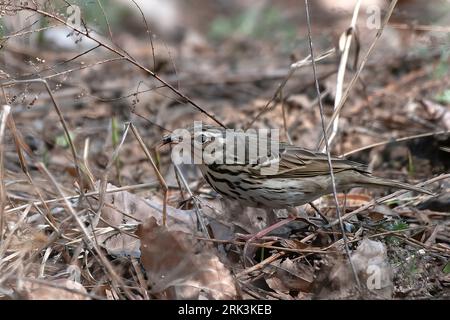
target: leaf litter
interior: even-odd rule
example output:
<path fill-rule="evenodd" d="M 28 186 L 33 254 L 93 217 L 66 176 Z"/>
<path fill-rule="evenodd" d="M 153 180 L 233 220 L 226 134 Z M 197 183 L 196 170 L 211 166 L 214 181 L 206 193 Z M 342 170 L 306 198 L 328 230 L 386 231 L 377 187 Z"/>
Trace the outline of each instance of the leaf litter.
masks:
<path fill-rule="evenodd" d="M 250 244 L 244 257 L 245 238 L 238 236 L 252 234 L 287 216 L 286 211 L 268 212 L 262 208 L 245 208 L 220 197 L 202 179 L 196 170 L 181 168 L 188 185 L 182 185 L 171 168 L 169 151 L 155 148 L 165 131 L 188 126 L 195 120 L 211 121 L 164 85 L 133 68 L 129 61 L 102 62 L 110 58 L 105 47 L 71 60 L 79 52 L 72 49 L 56 50 L 47 42 L 22 42 L 20 37 L 2 39 L 2 61 L 0 75 L 2 82 L 15 80 L 17 74 L 41 76 L 47 80 L 66 122 L 78 155 L 82 179 L 78 180 L 70 143 L 51 104 L 52 99 L 39 83 L 5 86 L 2 94 L 11 107 L 16 130 L 9 124 L 0 140 L 2 156 L 2 216 L 0 246 L 0 299 L 338 299 L 369 298 L 374 299 L 449 298 L 450 218 L 447 179 L 436 179 L 450 169 L 448 134 L 431 134 L 449 129 L 448 76 L 448 59 L 435 31 L 419 33 L 413 29 L 404 29 L 402 17 L 394 16 L 393 23 L 398 25 L 388 29 L 343 110 L 332 152 L 340 154 L 363 148 L 360 152 L 349 155 L 351 159 L 367 163 L 376 174 L 409 182 L 433 180 L 429 186 L 438 196 L 430 197 L 407 192 L 382 203 L 371 204 L 390 191 L 354 189 L 346 194 L 337 194 L 344 215 L 360 209 L 345 221 L 353 261 L 363 287 L 363 292 L 356 291 L 348 263 L 344 258 L 340 230 L 334 226 L 336 207 L 329 197 L 324 197 L 301 209 L 309 221 L 295 221 Z M 232 36 L 222 39 L 208 38 L 206 21 L 213 23 L 222 9 L 209 2 L 186 16 L 185 34 L 173 34 L 174 42 L 164 43 L 155 37 L 155 71 L 170 84 L 175 86 L 230 127 L 242 128 L 260 112 L 289 71 L 289 65 L 307 55 L 306 46 L 299 45 L 306 34 L 306 27 L 297 24 L 305 16 L 290 3 L 264 4 L 277 12 L 284 19 L 278 34 L 285 35 L 298 27 L 300 38 L 280 45 L 278 38 L 249 33 L 239 35 L 239 25 L 234 32 L 232 20 L 227 27 Z M 314 149 L 321 132 L 320 119 L 310 69 L 302 68 L 289 80 L 270 110 L 255 122 L 254 128 L 282 128 L 287 124 L 287 131 L 294 144 Z M 123 124 L 131 121 L 139 129 L 159 170 L 168 183 L 167 226 L 162 226 L 164 201 L 156 177 L 147 157 L 135 139 L 127 136 L 113 165 L 107 168 L 122 130 L 114 121 Z M 326 117 L 331 116 L 336 90 L 335 78 L 336 64 L 330 60 L 318 66 Z M 114 31 L 119 44 L 138 61 L 152 61 L 152 46 L 127 32 Z M 313 23 L 324 30 L 346 30 L 351 12 L 339 19 L 334 11 L 314 6 L 312 10 L 322 10 Z M 38 163 L 43 163 L 55 178 L 86 230 L 76 224 L 59 192 L 39 168 Z M 420 1 L 408 7 L 407 1 L 399 1 L 404 11 L 432 17 L 429 24 L 439 21 L 432 9 Z M 317 50 L 327 51 L 332 34 L 313 35 Z M 252 12 L 245 4 L 228 4 L 230 12 Z M 367 48 L 373 31 L 361 26 L 363 34 L 361 45 Z M 415 37 L 434 42 L 427 52 L 421 51 L 422 43 L 411 42 Z M 98 189 L 103 176 L 108 176 L 105 194 Z M 199 217 L 207 223 L 208 235 L 201 232 Z M 430 134 L 416 139 L 395 140 L 421 134 Z M 277 22 L 265 29 L 279 28 Z M 195 198 L 189 197 L 188 187 Z"/>

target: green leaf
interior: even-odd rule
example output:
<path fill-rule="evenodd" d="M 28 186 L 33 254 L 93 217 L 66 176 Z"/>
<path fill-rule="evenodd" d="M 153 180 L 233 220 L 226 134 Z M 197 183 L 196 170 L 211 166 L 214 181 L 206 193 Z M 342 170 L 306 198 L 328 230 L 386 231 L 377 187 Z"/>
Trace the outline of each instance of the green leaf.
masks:
<path fill-rule="evenodd" d="M 450 104 L 450 89 L 447 89 L 440 94 L 435 97 L 435 100 L 440 103 L 446 104 Z"/>
<path fill-rule="evenodd" d="M 57 145 L 63 148 L 67 148 L 69 145 L 69 143 L 65 133 L 64 134 L 57 136 L 55 142 Z M 69 134 L 72 141 L 73 139 L 73 135 L 70 131 Z"/>
<path fill-rule="evenodd" d="M 449 274 L 450 272 L 450 262 L 449 260 L 443 269 L 443 271 L 445 274 Z"/>
<path fill-rule="evenodd" d="M 399 221 L 395 222 L 392 226 L 392 230 L 394 231 L 398 231 L 407 229 L 409 226 L 408 224 L 403 221 Z"/>
<path fill-rule="evenodd" d="M 113 147 L 115 147 L 119 144 L 120 134 L 120 130 L 117 119 L 116 117 L 112 117 L 111 125 L 112 131 L 112 143 Z"/>

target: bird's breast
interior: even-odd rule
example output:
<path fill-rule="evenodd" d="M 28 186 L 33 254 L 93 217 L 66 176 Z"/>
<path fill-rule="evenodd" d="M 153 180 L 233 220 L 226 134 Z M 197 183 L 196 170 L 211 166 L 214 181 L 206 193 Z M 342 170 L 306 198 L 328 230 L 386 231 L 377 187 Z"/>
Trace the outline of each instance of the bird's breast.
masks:
<path fill-rule="evenodd" d="M 273 178 L 262 176 L 255 176 L 243 168 L 239 168 L 236 166 L 217 166 L 219 165 L 210 166 L 202 165 L 201 170 L 205 179 L 214 190 L 226 197 L 234 199 L 247 206 L 253 207 L 276 208 L 285 208 L 289 206 L 297 206 L 312 201 L 311 184 L 303 179 L 295 179 Z"/>

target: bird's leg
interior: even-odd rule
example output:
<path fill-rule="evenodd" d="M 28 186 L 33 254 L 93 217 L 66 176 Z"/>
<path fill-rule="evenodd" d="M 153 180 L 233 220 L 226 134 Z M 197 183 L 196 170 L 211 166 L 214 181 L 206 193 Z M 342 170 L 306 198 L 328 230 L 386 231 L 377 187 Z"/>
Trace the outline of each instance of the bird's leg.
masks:
<path fill-rule="evenodd" d="M 267 235 L 273 231 L 293 221 L 299 219 L 317 228 L 317 225 L 310 221 L 305 211 L 300 210 L 300 218 L 297 211 L 294 207 L 287 208 L 288 213 L 288 217 L 279 221 L 276 223 L 252 235 L 239 235 L 239 237 L 245 239 L 246 243 L 243 250 L 244 263 L 244 267 L 246 267 L 246 257 L 248 248 L 251 243 L 252 242 L 258 239 L 260 239 Z"/>
<path fill-rule="evenodd" d="M 309 204 L 316 212 L 324 221 L 328 226 L 329 222 L 328 220 L 315 205 L 311 202 Z"/>
<path fill-rule="evenodd" d="M 293 212 L 288 209 L 288 217 L 272 224 L 273 223 L 275 219 L 269 217 L 274 216 L 275 218 L 275 214 L 272 209 L 268 209 L 267 216 L 267 220 L 266 224 L 269 224 L 269 226 L 261 230 L 254 234 L 236 234 L 239 238 L 248 241 L 257 240 L 255 239 L 260 239 L 267 235 L 273 231 L 285 225 L 294 220 L 298 219 L 297 212 L 294 210 Z"/>
<path fill-rule="evenodd" d="M 274 230 L 275 230 L 291 222 L 292 221 L 296 220 L 297 217 L 290 215 L 287 218 L 283 219 L 272 225 L 252 235 L 241 235 L 239 236 L 244 236 L 246 243 L 245 243 L 243 251 L 244 267 L 247 267 L 246 260 L 247 262 L 247 253 L 249 245 L 254 241 L 262 238 Z"/>

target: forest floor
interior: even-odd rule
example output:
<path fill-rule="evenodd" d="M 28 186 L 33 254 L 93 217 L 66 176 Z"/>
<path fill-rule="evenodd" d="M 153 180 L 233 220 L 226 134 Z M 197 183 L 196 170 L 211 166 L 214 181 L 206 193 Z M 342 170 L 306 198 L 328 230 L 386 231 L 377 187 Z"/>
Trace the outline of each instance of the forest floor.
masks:
<path fill-rule="evenodd" d="M 375 175 L 423 186 L 434 195 L 395 190 L 356 188 L 338 197 L 352 263 L 361 284 L 358 291 L 339 225 L 333 195 L 325 196 L 313 202 L 325 220 L 309 205 L 303 206 L 313 225 L 297 220 L 276 230 L 269 236 L 248 243 L 236 234 L 253 234 L 270 224 L 271 216 L 265 208 L 245 208 L 213 191 L 194 167 L 185 164 L 176 171 L 170 160 L 170 148 L 159 146 L 165 133 L 192 125 L 194 120 L 214 125 L 214 118 L 230 128 L 279 128 L 282 139 L 312 150 L 317 148 L 323 129 L 311 62 L 294 69 L 292 65 L 310 55 L 305 7 L 288 0 L 272 4 L 267 1 L 220 4 L 178 3 L 182 16 L 173 28 L 148 29 L 139 14 L 122 16 L 109 7 L 103 14 L 94 2 L 81 8 L 82 24 L 67 24 L 68 7 L 13 8 L 0 1 L 10 19 L 29 14 L 24 26 L 3 23 L 0 41 L 0 75 L 2 107 L 0 121 L 0 299 L 123 299 L 358 299 L 450 299 L 450 134 L 450 6 L 444 2 L 440 8 L 415 1 L 400 1 L 379 39 L 364 6 L 361 10 L 356 29 L 349 29 L 354 8 L 347 12 L 329 10 L 325 4 L 311 6 L 311 33 L 326 125 L 331 118 L 337 95 L 350 87 L 331 146 L 332 154 L 367 164 Z M 343 79 L 343 89 L 337 85 L 337 72 L 344 56 L 338 45 L 348 35 L 353 35 Z M 380 26 L 389 12 L 387 4 L 380 12 Z M 110 20 L 89 17 L 91 9 Z M 277 219 L 287 216 L 286 210 L 276 210 Z M 168 188 L 165 195 L 161 177 Z M 167 214 L 167 226 L 162 225 Z"/>

